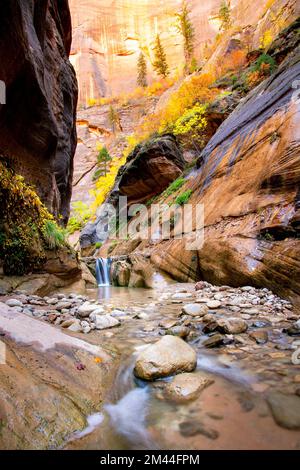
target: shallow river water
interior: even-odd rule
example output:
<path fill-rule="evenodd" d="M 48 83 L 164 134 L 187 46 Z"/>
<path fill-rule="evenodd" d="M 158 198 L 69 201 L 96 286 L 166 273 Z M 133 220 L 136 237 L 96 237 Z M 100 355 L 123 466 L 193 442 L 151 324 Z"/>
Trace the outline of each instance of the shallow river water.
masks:
<path fill-rule="evenodd" d="M 164 384 L 172 378 L 147 383 L 134 377 L 133 371 L 136 355 L 150 343 L 157 341 L 163 332 L 159 325 L 162 319 L 176 319 L 181 310 L 183 301 L 173 302 L 172 295 L 180 289 L 194 294 L 192 285 L 181 285 L 175 284 L 166 286 L 162 284 L 154 290 L 128 289 L 106 287 L 89 293 L 91 299 L 97 298 L 109 308 L 116 308 L 125 310 L 129 317 L 118 328 L 92 333 L 107 350 L 118 352 L 121 356 L 120 367 L 111 390 L 105 402 L 94 415 L 87 417 L 87 427 L 71 436 L 66 448 L 87 449 L 272 449 L 300 449 L 300 432 L 283 428 L 276 424 L 266 400 L 266 394 L 273 389 L 281 389 L 281 381 L 287 385 L 289 381 L 284 377 L 295 372 L 290 360 L 290 350 L 279 359 L 270 359 L 269 353 L 277 343 L 258 346 L 253 344 L 253 351 L 233 346 L 210 349 L 205 348 L 202 344 L 204 336 L 199 328 L 199 335 L 195 334 L 189 342 L 197 351 L 198 359 L 197 372 L 213 380 L 213 384 L 203 390 L 196 400 L 185 403 L 172 402 L 164 395 Z M 132 318 L 133 313 L 147 313 L 147 318 Z M 279 336 L 277 341 L 282 343 L 283 339 Z"/>

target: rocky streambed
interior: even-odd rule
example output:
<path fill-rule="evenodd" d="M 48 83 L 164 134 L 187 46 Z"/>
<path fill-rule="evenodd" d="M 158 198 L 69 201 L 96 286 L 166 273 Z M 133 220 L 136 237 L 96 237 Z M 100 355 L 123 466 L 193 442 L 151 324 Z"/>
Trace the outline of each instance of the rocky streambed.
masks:
<path fill-rule="evenodd" d="M 27 296 L 25 292 L 16 292 L 13 297 L 2 297 L 2 309 L 70 338 L 101 349 L 97 352 L 85 350 L 78 344 L 68 344 L 66 373 L 73 376 L 79 387 L 71 387 L 73 404 L 82 385 L 81 401 L 89 402 L 77 405 L 78 416 L 59 424 L 61 439 L 53 439 L 57 417 L 51 415 L 50 431 L 43 401 L 37 408 L 37 415 L 43 416 L 48 434 L 39 440 L 39 433 L 25 444 L 20 441 L 19 447 L 34 448 L 127 449 L 134 448 L 209 449 L 300 449 L 300 362 L 298 353 L 300 345 L 300 315 L 287 300 L 281 299 L 267 289 L 256 289 L 250 286 L 239 288 L 219 287 L 202 282 L 197 284 L 169 284 L 153 290 L 116 288 L 110 287 L 89 291 L 87 296 L 58 294 L 50 297 Z M 28 345 L 24 345 L 20 336 L 13 334 L 10 321 L 1 321 L 2 340 L 10 345 L 13 340 L 26 356 L 30 342 L 30 329 L 27 333 Z M 8 424 L 9 412 L 6 403 L 8 399 L 2 391 L 0 409 L 5 410 Z M 45 383 L 38 384 L 30 375 L 26 382 L 34 392 Z M 99 392 L 86 399 L 86 390 L 91 382 Z M 61 349 L 61 339 L 49 346 L 50 355 Z M 33 422 L 22 409 L 18 419 L 32 426 Z M 14 427 L 23 429 L 19 422 L 15 423 L 12 414 L 9 429 L 12 434 Z M 64 385 L 65 394 L 70 395 L 68 380 Z M 20 394 L 13 392 L 17 408 Z M 57 385 L 55 394 L 60 395 L 61 389 Z M 4 373 L 5 365 L 1 365 L 0 373 Z M 53 384 L 57 377 L 54 370 Z"/>

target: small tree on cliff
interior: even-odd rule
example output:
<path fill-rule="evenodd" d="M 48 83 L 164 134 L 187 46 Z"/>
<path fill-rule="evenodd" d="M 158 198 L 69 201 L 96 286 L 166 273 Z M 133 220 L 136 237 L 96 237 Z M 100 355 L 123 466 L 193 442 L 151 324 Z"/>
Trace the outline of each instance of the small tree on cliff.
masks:
<path fill-rule="evenodd" d="M 111 162 L 112 159 L 106 147 L 104 145 L 99 151 L 99 153 L 97 157 L 98 166 L 104 166 L 104 175 L 106 178 L 108 168 L 107 166 L 109 162 Z M 99 175 L 100 177 L 100 174 Z"/>
<path fill-rule="evenodd" d="M 138 59 L 137 68 L 138 74 L 137 78 L 137 82 L 138 86 L 145 88 L 147 87 L 147 64 L 146 59 L 142 51 L 141 51 Z"/>
<path fill-rule="evenodd" d="M 115 134 L 117 130 L 123 131 L 122 125 L 121 124 L 120 117 L 116 109 L 111 105 L 110 104 L 108 115 L 108 119 L 112 129 L 112 132 Z"/>
<path fill-rule="evenodd" d="M 164 78 L 168 77 L 169 71 L 169 70 L 165 52 L 162 44 L 159 35 L 157 35 L 155 44 L 154 49 L 155 59 L 153 65 L 154 69 L 158 75 Z"/>
<path fill-rule="evenodd" d="M 195 33 L 194 27 L 190 18 L 190 10 L 187 1 L 184 0 L 181 8 L 180 12 L 176 14 L 177 22 L 177 29 L 179 33 L 183 36 L 184 44 L 185 65 L 186 71 L 188 71 L 193 60 L 194 47 Z"/>
<path fill-rule="evenodd" d="M 220 29 L 222 31 L 226 31 L 231 27 L 232 23 L 231 14 L 231 10 L 230 1 L 222 0 L 219 11 L 219 18 L 221 22 Z"/>

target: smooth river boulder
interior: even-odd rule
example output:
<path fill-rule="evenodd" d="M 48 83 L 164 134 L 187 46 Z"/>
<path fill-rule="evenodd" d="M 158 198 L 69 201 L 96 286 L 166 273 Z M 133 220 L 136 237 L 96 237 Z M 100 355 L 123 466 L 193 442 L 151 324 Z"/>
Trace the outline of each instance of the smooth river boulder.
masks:
<path fill-rule="evenodd" d="M 150 381 L 156 379 L 183 372 L 191 372 L 196 368 L 197 362 L 197 356 L 195 350 L 180 338 L 170 335 L 166 335 L 156 343 L 149 346 L 139 354 L 135 364 L 134 373 L 139 378 Z"/>
<path fill-rule="evenodd" d="M 198 373 L 183 373 L 174 377 L 171 382 L 167 384 L 165 391 L 165 395 L 171 400 L 177 402 L 186 402 L 197 399 L 203 390 L 215 381 L 211 379 Z"/>

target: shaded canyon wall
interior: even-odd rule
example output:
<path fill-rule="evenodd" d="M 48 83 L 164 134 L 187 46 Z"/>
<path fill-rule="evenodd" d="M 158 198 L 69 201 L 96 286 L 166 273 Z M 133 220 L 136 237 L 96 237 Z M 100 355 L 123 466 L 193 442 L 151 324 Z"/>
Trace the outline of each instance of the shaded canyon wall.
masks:
<path fill-rule="evenodd" d="M 77 99 L 77 83 L 74 70 L 68 59 L 71 46 L 72 33 L 70 12 L 67 0 L 36 1 L 32 0 L 9 0 L 1 3 L 0 8 L 1 23 L 0 28 L 0 55 L 1 59 L 0 78 L 6 85 L 7 99 L 5 105 L 0 105 L 0 155 L 8 157 L 16 171 L 24 176 L 26 181 L 34 186 L 42 200 L 54 215 L 62 214 L 64 221 L 68 218 L 72 184 L 73 166 L 73 159 L 76 146 L 76 130 L 75 126 Z"/>

